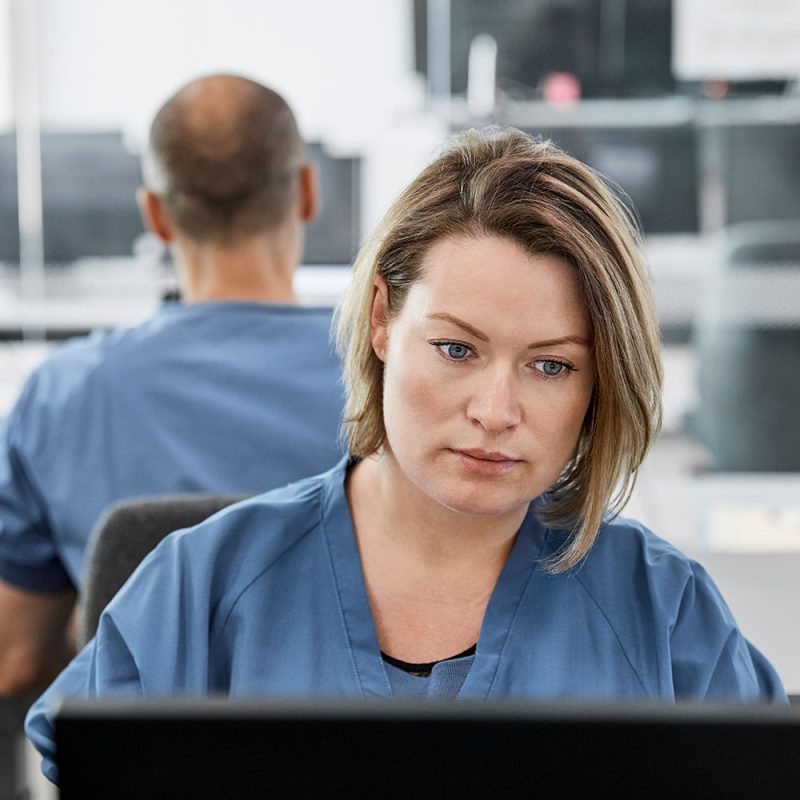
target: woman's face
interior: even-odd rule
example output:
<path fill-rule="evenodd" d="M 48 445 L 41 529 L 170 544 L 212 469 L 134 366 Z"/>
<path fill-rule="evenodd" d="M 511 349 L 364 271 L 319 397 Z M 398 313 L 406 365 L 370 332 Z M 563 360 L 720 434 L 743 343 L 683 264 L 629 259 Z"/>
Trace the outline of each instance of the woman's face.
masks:
<path fill-rule="evenodd" d="M 531 500 L 550 487 L 574 453 L 595 380 L 589 322 L 572 268 L 557 256 L 529 254 L 509 239 L 488 235 L 474 238 L 459 235 L 435 241 L 424 260 L 422 278 L 410 288 L 400 313 L 386 322 L 386 285 L 379 278 L 373 309 L 371 335 L 376 354 L 384 363 L 384 415 L 388 464 L 417 491 L 452 510 L 471 515 L 519 515 Z"/>

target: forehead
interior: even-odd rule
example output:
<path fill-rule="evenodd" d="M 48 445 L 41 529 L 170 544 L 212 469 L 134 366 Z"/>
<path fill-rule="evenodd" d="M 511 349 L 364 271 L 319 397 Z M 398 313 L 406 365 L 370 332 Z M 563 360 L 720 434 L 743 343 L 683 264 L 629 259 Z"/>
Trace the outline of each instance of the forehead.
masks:
<path fill-rule="evenodd" d="M 433 243 L 423 259 L 421 277 L 410 289 L 405 305 L 411 313 L 424 315 L 442 313 L 453 314 L 482 329 L 492 325 L 505 332 L 519 331 L 520 335 L 550 338 L 571 335 L 589 338 L 590 325 L 575 270 L 567 261 L 553 254 L 531 254 L 511 239 L 493 235 L 470 236 L 459 235 L 442 238 Z"/>

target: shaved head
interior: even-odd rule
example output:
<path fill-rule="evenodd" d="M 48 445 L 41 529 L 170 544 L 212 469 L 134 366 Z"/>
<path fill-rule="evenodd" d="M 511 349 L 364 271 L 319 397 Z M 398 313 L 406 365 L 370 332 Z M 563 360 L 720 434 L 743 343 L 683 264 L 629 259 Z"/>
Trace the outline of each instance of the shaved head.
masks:
<path fill-rule="evenodd" d="M 233 75 L 212 75 L 195 80 L 181 89 L 161 107 L 151 126 L 148 152 L 144 161 L 144 175 L 147 188 L 160 196 L 175 225 L 186 235 L 199 241 L 227 241 L 274 228 L 286 218 L 296 198 L 298 170 L 304 160 L 303 146 L 293 113 L 284 99 L 275 92 L 253 81 Z"/>

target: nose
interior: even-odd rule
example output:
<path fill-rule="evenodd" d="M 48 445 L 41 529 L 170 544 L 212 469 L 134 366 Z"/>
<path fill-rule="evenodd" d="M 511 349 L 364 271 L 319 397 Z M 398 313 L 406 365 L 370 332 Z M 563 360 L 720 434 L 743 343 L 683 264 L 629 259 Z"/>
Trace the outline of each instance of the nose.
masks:
<path fill-rule="evenodd" d="M 469 399 L 467 410 L 468 417 L 483 428 L 486 432 L 495 434 L 500 433 L 519 424 L 522 417 L 522 410 L 519 391 L 518 378 L 511 368 L 498 368 L 477 377 L 477 383 Z"/>

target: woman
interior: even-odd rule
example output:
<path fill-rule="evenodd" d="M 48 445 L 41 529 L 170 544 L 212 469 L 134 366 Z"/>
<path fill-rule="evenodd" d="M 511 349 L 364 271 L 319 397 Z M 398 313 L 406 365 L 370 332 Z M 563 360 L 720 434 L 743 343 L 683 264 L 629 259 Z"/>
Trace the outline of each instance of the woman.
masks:
<path fill-rule="evenodd" d="M 703 569 L 635 522 L 612 519 L 611 510 L 622 504 L 660 423 L 660 340 L 636 231 L 610 191 L 590 170 L 550 145 L 511 130 L 466 133 L 408 187 L 360 255 L 338 323 L 348 391 L 347 424 L 350 457 L 330 472 L 233 506 L 196 528 L 171 536 L 150 556 L 104 613 L 97 635 L 31 710 L 27 732 L 45 755 L 45 771 L 54 778 L 51 701 L 60 695 L 224 693 L 298 695 L 785 699 L 779 678 L 763 656 L 743 638 L 723 600 Z"/>

